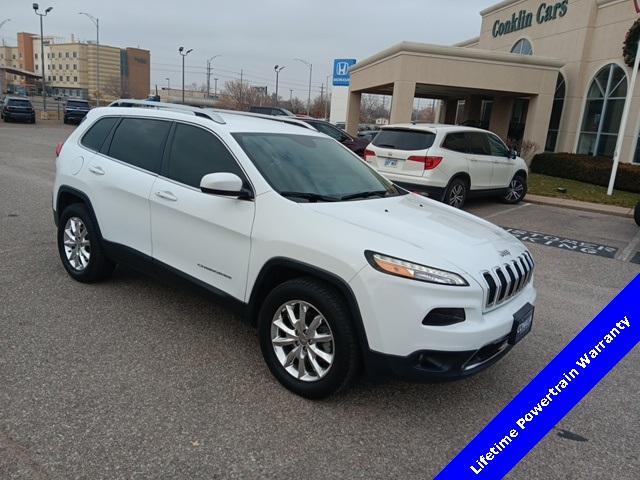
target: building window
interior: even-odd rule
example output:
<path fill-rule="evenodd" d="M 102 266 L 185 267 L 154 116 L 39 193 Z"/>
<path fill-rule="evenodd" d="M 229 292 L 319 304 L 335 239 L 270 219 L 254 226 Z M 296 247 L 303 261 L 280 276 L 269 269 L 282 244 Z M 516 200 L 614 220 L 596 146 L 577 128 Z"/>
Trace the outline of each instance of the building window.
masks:
<path fill-rule="evenodd" d="M 65 67 L 66 70 L 69 70 L 69 64 L 66 64 Z"/>
<path fill-rule="evenodd" d="M 56 76 L 55 75 L 52 77 L 54 82 L 55 80 L 56 82 Z"/>
<path fill-rule="evenodd" d="M 66 76 L 66 81 L 69 82 L 70 80 L 70 76 Z"/>
<path fill-rule="evenodd" d="M 65 52 L 65 57 L 68 58 L 69 58 L 69 52 Z"/>
<path fill-rule="evenodd" d="M 533 49 L 531 44 L 528 40 L 523 38 L 517 41 L 511 49 L 511 53 L 523 55 L 533 55 Z"/>
<path fill-rule="evenodd" d="M 76 76 L 72 77 L 74 78 L 74 82 L 77 82 L 78 81 L 78 77 Z"/>
<path fill-rule="evenodd" d="M 596 74 L 588 92 L 578 146 L 578 153 L 593 155 L 613 156 L 616 144 L 627 92 L 627 79 L 624 70 L 616 64 L 609 64 L 603 68 Z"/>
<path fill-rule="evenodd" d="M 58 58 L 62 58 L 62 52 L 58 52 Z"/>
<path fill-rule="evenodd" d="M 73 67 L 74 70 L 77 70 L 77 64 L 74 64 Z"/>
<path fill-rule="evenodd" d="M 74 51 L 72 55 L 74 57 L 72 58 L 77 58 L 77 52 Z"/>
<path fill-rule="evenodd" d="M 35 58 L 37 61 L 38 57 L 38 53 L 35 53 Z"/>
<path fill-rule="evenodd" d="M 556 148 L 557 141 L 560 123 L 562 115 L 566 93 L 566 85 L 564 77 L 559 72 L 558 76 L 555 93 L 547 138 L 545 147 L 545 151 L 553 152 Z"/>
<path fill-rule="evenodd" d="M 37 65 L 36 63 L 34 70 L 34 72 L 37 72 L 39 69 L 38 63 Z"/>
<path fill-rule="evenodd" d="M 59 69 L 62 70 L 63 68 L 62 64 L 59 64 Z"/>

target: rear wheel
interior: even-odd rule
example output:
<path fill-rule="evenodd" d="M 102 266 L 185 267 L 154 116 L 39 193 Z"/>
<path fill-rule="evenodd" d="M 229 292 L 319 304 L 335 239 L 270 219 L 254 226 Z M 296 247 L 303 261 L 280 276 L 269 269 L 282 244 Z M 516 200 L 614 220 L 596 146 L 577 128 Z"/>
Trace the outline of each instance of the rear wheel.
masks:
<path fill-rule="evenodd" d="M 63 265 L 70 276 L 76 280 L 85 283 L 92 283 L 108 277 L 113 271 L 115 264 L 106 257 L 98 233 L 97 226 L 85 205 L 78 203 L 73 203 L 63 211 L 58 224 L 58 249 Z"/>
<path fill-rule="evenodd" d="M 356 376 L 359 365 L 359 352 L 349 310 L 341 296 L 329 286 L 310 278 L 300 278 L 288 281 L 275 288 L 266 298 L 261 308 L 258 321 L 258 329 L 262 354 L 271 372 L 281 384 L 291 391 L 303 397 L 314 399 L 325 398 L 348 386 Z"/>
<path fill-rule="evenodd" d="M 509 204 L 516 204 L 523 200 L 527 192 L 527 180 L 525 176 L 521 174 L 517 174 L 511 181 L 507 190 L 501 198 L 501 202 Z"/>
<path fill-rule="evenodd" d="M 468 192 L 468 188 L 467 183 L 464 179 L 460 178 L 454 178 L 449 184 L 445 191 L 443 199 L 444 203 L 456 208 L 462 208 L 465 204 Z"/>

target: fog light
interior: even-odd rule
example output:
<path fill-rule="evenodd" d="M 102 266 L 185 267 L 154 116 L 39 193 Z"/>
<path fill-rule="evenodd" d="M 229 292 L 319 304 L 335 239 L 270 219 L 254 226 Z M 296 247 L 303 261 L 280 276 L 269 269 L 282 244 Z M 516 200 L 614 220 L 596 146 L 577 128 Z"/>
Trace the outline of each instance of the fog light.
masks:
<path fill-rule="evenodd" d="M 460 308 L 438 308 L 429 312 L 422 322 L 423 325 L 434 326 L 447 326 L 463 322 L 466 320 L 465 310 Z"/>

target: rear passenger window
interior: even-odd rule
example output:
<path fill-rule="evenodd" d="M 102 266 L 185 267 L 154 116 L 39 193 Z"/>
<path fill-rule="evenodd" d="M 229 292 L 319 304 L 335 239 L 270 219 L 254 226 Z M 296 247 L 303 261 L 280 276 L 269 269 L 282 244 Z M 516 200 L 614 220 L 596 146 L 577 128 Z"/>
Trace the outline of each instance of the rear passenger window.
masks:
<path fill-rule="evenodd" d="M 426 150 L 432 146 L 436 135 L 430 132 L 406 129 L 385 129 L 380 131 L 373 141 L 373 145 L 377 147 L 411 151 L 422 150 Z"/>
<path fill-rule="evenodd" d="M 100 151 L 101 148 L 104 142 L 111 130 L 118 120 L 116 117 L 101 118 L 91 126 L 82 138 L 80 143 L 84 146 L 95 151 Z"/>
<path fill-rule="evenodd" d="M 202 177 L 210 173 L 225 172 L 233 173 L 244 179 L 242 171 L 234 158 L 223 143 L 211 133 L 201 128 L 177 123 L 171 146 L 167 174 L 168 178 L 199 189 Z"/>
<path fill-rule="evenodd" d="M 145 170 L 155 173 L 159 173 L 162 159 L 163 150 L 167 135 L 171 126 L 171 122 L 159 120 L 131 118 L 124 118 L 115 131 L 109 150 L 109 156 Z"/>
<path fill-rule="evenodd" d="M 453 133 L 448 133 L 441 147 L 456 152 L 464 153 L 468 153 L 468 147 L 464 132 L 457 132 Z"/>
<path fill-rule="evenodd" d="M 467 140 L 469 151 L 469 153 L 479 155 L 491 155 L 487 137 L 485 133 L 479 132 L 466 132 L 465 136 Z"/>

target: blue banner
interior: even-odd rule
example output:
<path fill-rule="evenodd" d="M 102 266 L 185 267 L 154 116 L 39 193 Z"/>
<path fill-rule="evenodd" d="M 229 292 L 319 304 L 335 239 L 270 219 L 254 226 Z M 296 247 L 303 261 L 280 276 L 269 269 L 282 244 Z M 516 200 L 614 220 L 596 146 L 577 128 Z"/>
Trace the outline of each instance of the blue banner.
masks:
<path fill-rule="evenodd" d="M 638 276 L 539 373 L 444 469 L 435 480 L 494 479 L 502 478 L 629 352 L 640 342 L 640 276 Z"/>

